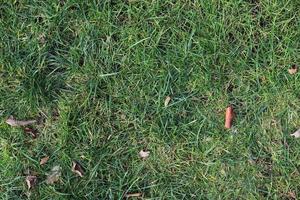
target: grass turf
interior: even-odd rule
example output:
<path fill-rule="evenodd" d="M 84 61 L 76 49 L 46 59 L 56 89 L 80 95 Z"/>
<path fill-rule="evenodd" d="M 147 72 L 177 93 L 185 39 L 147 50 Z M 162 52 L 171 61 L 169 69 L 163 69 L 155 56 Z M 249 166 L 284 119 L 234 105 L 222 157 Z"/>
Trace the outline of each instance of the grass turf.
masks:
<path fill-rule="evenodd" d="M 0 111 L 2 120 L 0 126 L 0 189 L 2 199 L 122 199 L 125 193 L 142 192 L 146 199 L 288 199 L 300 195 L 299 180 L 300 153 L 298 140 L 292 138 L 288 135 L 300 127 L 300 76 L 287 74 L 287 69 L 300 63 L 300 0 L 212 0 L 178 1 L 170 0 L 160 1 L 132 0 L 74 1 L 0 1 Z M 9 127 L 4 121 L 10 114 L 22 120 L 42 116 L 46 122 L 38 127 L 40 134 L 37 139 L 33 139 L 23 133 L 21 129 Z M 235 107 L 236 117 L 233 131 L 224 130 L 224 111 L 229 103 Z M 55 164 L 62 167 L 61 182 L 48 186 L 45 182 L 46 175 Z M 38 174 L 38 185 L 29 191 L 26 186 L 24 172 L 28 169 Z M 85 169 L 85 176 L 81 179 L 71 172 L 72 160 L 78 160 Z M 151 152 L 148 159 L 142 161 L 137 154 L 142 149 L 147 149 Z M 45 166 L 39 166 L 39 160 L 46 155 L 51 157 Z M 164 107 L 164 100 L 169 94 L 172 98 L 168 107 Z"/>

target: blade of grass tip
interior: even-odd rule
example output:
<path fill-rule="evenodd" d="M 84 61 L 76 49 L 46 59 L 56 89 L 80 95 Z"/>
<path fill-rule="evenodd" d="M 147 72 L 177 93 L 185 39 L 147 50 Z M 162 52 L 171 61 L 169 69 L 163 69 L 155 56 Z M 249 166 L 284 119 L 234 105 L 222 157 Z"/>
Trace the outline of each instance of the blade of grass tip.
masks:
<path fill-rule="evenodd" d="M 151 37 L 146 37 L 148 38 L 145 38 L 135 43 L 128 48 L 130 49 L 137 45 L 150 38 Z"/>
<path fill-rule="evenodd" d="M 118 72 L 113 73 L 103 74 L 99 75 L 99 77 L 106 77 L 113 76 L 118 74 Z"/>

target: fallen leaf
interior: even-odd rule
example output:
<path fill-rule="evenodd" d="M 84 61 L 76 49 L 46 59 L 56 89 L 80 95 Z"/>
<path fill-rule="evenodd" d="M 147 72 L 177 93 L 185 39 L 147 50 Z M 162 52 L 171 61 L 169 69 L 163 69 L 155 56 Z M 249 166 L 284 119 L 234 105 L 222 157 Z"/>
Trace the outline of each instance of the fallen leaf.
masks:
<path fill-rule="evenodd" d="M 73 161 L 72 169 L 72 173 L 73 172 L 77 174 L 81 177 L 83 177 L 84 173 L 84 171 L 82 167 L 77 161 Z"/>
<path fill-rule="evenodd" d="M 29 190 L 30 189 L 32 188 L 36 185 L 37 181 L 37 177 L 32 175 L 30 175 L 26 177 L 26 182 Z"/>
<path fill-rule="evenodd" d="M 58 181 L 59 181 L 59 179 L 61 175 L 61 168 L 58 164 L 57 166 L 54 166 L 51 170 L 49 174 L 47 176 L 46 183 L 49 184 L 53 184 Z"/>
<path fill-rule="evenodd" d="M 171 97 L 169 96 L 167 96 L 164 102 L 164 106 L 167 107 L 171 100 Z"/>
<path fill-rule="evenodd" d="M 45 34 L 41 34 L 38 39 L 41 44 L 45 44 L 46 40 Z"/>
<path fill-rule="evenodd" d="M 290 193 L 289 191 L 287 195 L 289 199 L 297 199 L 295 192 L 290 191 Z"/>
<path fill-rule="evenodd" d="M 233 108 L 234 107 L 231 106 L 227 107 L 225 117 L 225 127 L 226 129 L 230 129 L 232 125 L 233 117 L 234 119 L 234 113 Z"/>
<path fill-rule="evenodd" d="M 147 151 L 141 150 L 139 153 L 140 158 L 145 159 L 149 157 L 150 153 L 150 151 Z"/>
<path fill-rule="evenodd" d="M 15 127 L 20 126 L 26 126 L 31 124 L 36 123 L 36 120 L 17 120 L 13 118 L 15 117 L 11 116 L 6 120 L 6 123 L 10 125 L 11 126 Z"/>
<path fill-rule="evenodd" d="M 138 197 L 142 197 L 142 193 L 129 193 L 125 195 L 125 198 Z"/>
<path fill-rule="evenodd" d="M 292 75 L 297 73 L 298 69 L 299 68 L 295 65 L 291 65 L 293 66 L 289 69 L 288 70 L 289 74 L 291 74 Z"/>
<path fill-rule="evenodd" d="M 300 129 L 297 130 L 297 131 L 290 135 L 293 136 L 296 138 L 300 138 Z"/>
<path fill-rule="evenodd" d="M 38 135 L 38 131 L 39 130 L 28 127 L 25 127 L 24 129 L 23 127 L 24 132 L 29 135 L 33 138 L 35 139 Z"/>
<path fill-rule="evenodd" d="M 50 157 L 48 156 L 44 157 L 40 160 L 40 165 L 42 165 L 46 164 Z"/>

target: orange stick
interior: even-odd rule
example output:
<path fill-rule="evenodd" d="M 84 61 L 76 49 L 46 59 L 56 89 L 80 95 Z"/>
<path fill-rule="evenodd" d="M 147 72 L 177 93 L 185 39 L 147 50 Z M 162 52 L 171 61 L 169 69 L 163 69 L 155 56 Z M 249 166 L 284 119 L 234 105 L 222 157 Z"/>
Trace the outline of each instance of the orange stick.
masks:
<path fill-rule="evenodd" d="M 231 106 L 227 107 L 225 117 L 225 127 L 226 129 L 230 129 L 232 125 L 233 117 L 234 119 L 234 113 L 233 108 L 234 107 Z"/>

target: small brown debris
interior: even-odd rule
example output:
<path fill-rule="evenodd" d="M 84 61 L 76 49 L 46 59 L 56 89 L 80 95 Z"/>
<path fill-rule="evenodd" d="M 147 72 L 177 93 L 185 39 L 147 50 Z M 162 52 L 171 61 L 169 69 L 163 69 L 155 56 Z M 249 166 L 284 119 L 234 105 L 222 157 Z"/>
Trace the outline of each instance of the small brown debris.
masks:
<path fill-rule="evenodd" d="M 84 175 L 84 171 L 82 167 L 77 161 L 73 161 L 72 168 L 72 172 L 76 173 L 77 174 L 81 177 L 85 176 Z"/>
<path fill-rule="evenodd" d="M 297 73 L 298 69 L 298 68 L 295 64 L 293 65 L 292 66 L 289 70 L 288 68 L 289 75 L 290 73 L 292 75 Z"/>
<path fill-rule="evenodd" d="M 293 136 L 296 138 L 300 138 L 300 129 L 299 129 L 292 134 L 290 135 Z"/>
<path fill-rule="evenodd" d="M 46 164 L 50 157 L 48 156 L 44 157 L 40 160 L 40 165 L 42 165 Z"/>
<path fill-rule="evenodd" d="M 58 164 L 57 166 L 54 166 L 51 170 L 49 174 L 47 176 L 46 183 L 49 184 L 53 184 L 58 181 L 59 181 L 59 179 L 61 175 L 61 168 Z"/>
<path fill-rule="evenodd" d="M 30 128 L 32 127 L 26 127 L 22 129 L 24 130 L 24 132 L 29 135 L 34 139 L 37 138 L 38 134 L 38 130 L 36 129 Z"/>
<path fill-rule="evenodd" d="M 145 159 L 147 159 L 149 157 L 150 153 L 150 151 L 147 151 L 141 150 L 139 153 L 140 158 Z"/>
<path fill-rule="evenodd" d="M 40 36 L 38 38 L 40 44 L 45 44 L 46 40 L 45 34 L 40 34 Z"/>
<path fill-rule="evenodd" d="M 26 182 L 29 190 L 30 189 L 33 188 L 37 183 L 37 177 L 32 175 L 28 175 L 26 178 Z"/>
<path fill-rule="evenodd" d="M 171 100 L 171 97 L 169 96 L 167 96 L 164 102 L 164 106 L 167 107 L 169 104 Z"/>
<path fill-rule="evenodd" d="M 130 198 L 137 197 L 135 198 L 142 197 L 142 193 L 127 193 L 129 194 L 125 194 L 125 198 Z"/>
<path fill-rule="evenodd" d="M 233 117 L 234 119 L 234 113 L 233 108 L 234 107 L 231 106 L 227 107 L 225 117 L 225 127 L 226 129 L 230 129 L 232 125 Z"/>
<path fill-rule="evenodd" d="M 290 199 L 296 200 L 297 198 L 296 194 L 294 193 L 296 192 L 290 191 L 287 193 L 287 197 Z"/>

